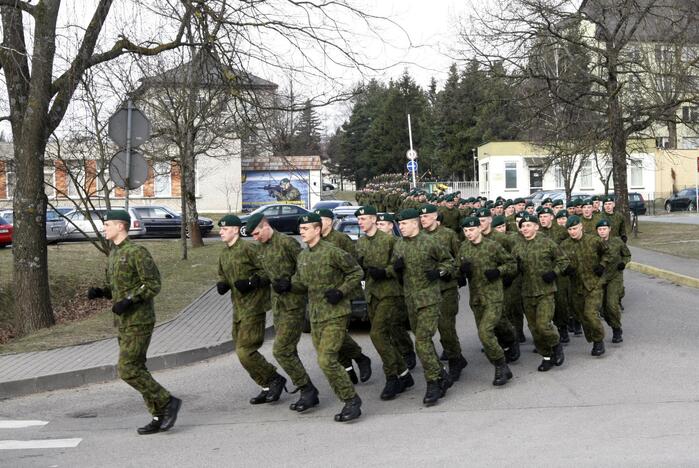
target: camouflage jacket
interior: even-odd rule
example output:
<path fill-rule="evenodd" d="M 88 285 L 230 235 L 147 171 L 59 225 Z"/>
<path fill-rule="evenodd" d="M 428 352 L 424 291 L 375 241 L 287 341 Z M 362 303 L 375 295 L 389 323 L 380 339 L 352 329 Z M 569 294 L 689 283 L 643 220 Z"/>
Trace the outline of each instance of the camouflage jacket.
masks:
<path fill-rule="evenodd" d="M 561 247 L 569 258 L 571 266 L 575 269 L 575 274 L 571 281 L 571 285 L 579 291 L 584 290 L 590 291 L 602 286 L 602 279 L 595 274 L 593 269 L 599 265 L 603 266 L 605 270 L 611 267 L 610 263 L 611 257 L 607 244 L 598 236 L 586 233 L 583 233 L 582 237 L 577 240 L 570 238 L 561 243 Z"/>
<path fill-rule="evenodd" d="M 330 243 L 344 251 L 350 253 L 355 260 L 357 259 L 357 254 L 355 245 L 351 238 L 347 234 L 339 232 L 333 229 L 332 228 L 326 237 L 325 235 L 322 239 Z"/>
<path fill-rule="evenodd" d="M 264 271 L 266 277 L 273 281 L 282 278 L 291 279 L 296 270 L 297 258 L 302 249 L 301 245 L 295 240 L 289 236 L 277 231 L 275 231 L 267 243 L 260 243 L 258 250 L 258 263 Z M 272 290 L 271 292 L 272 306 L 275 310 L 283 309 L 288 310 L 300 308 L 304 307 L 306 300 L 304 295 L 292 292 L 281 295 Z"/>
<path fill-rule="evenodd" d="M 147 249 L 134 243 L 128 237 L 118 245 L 113 245 L 108 258 L 105 289 L 111 293 L 113 304 L 130 297 L 135 303 L 126 314 L 114 315 L 116 325 L 120 329 L 146 327 L 152 327 L 155 322 L 154 299 L 161 289 L 161 280 L 159 271 Z"/>
<path fill-rule="evenodd" d="M 423 230 L 426 234 L 435 238 L 441 245 L 446 247 L 453 258 L 457 257 L 461 243 L 458 238 L 457 234 L 449 228 L 442 226 L 438 226 L 434 231 Z M 440 289 L 443 291 L 458 287 L 458 285 L 455 277 L 447 281 L 440 281 Z"/>
<path fill-rule="evenodd" d="M 596 226 L 597 222 L 599 222 L 601 218 L 601 214 L 598 212 L 593 212 L 592 217 L 588 219 L 583 216 L 579 216 L 583 225 L 583 229 L 585 233 L 594 234 L 592 235 L 597 235 Z"/>
<path fill-rule="evenodd" d="M 458 232 L 460 229 L 460 214 L 458 208 L 451 208 L 446 207 L 442 208 L 443 218 L 442 226 L 450 229 L 455 232 Z"/>
<path fill-rule="evenodd" d="M 513 256 L 507 252 L 505 248 L 494 240 L 483 238 L 479 245 L 468 241 L 463 242 L 458 253 L 457 264 L 467 262 L 471 263 L 472 274 L 469 280 L 470 304 L 477 304 L 503 302 L 503 290 L 502 277 L 516 275 L 517 264 Z M 492 282 L 486 278 L 485 271 L 491 269 L 498 269 L 501 277 Z"/>
<path fill-rule="evenodd" d="M 499 243 L 509 253 L 511 253 L 515 245 L 518 241 L 522 239 L 520 235 L 509 234 L 503 233 L 493 229 L 487 234 L 483 233 L 483 236 L 487 239 L 493 240 Z M 516 272 L 513 273 L 516 274 Z"/>
<path fill-rule="evenodd" d="M 555 292 L 557 290 L 555 282 L 547 283 L 543 280 L 542 274 L 552 271 L 558 275 L 562 274 L 569 264 L 569 260 L 557 244 L 550 239 L 538 234 L 531 240 L 523 239 L 514 245 L 512 254 L 517 262 L 518 269 L 522 275 L 522 295 L 526 297 L 534 297 Z"/>
<path fill-rule="evenodd" d="M 608 220 L 610 224 L 610 237 L 619 237 L 627 235 L 625 217 L 620 213 L 615 211 L 611 215 L 606 213 L 607 212 L 602 212 L 600 216 Z"/>
<path fill-rule="evenodd" d="M 405 265 L 402 277 L 406 302 L 413 304 L 416 309 L 438 304 L 441 300 L 440 280 L 430 281 L 426 276 L 426 270 L 437 269 L 454 277 L 456 273 L 455 261 L 448 251 L 446 247 L 440 244 L 432 237 L 421 231 L 413 238 L 402 238 L 395 243 L 391 265 L 399 258 L 403 258 Z M 392 265 L 388 270 L 395 276 Z"/>
<path fill-rule="evenodd" d="M 369 267 L 380 268 L 385 269 L 389 266 L 396 240 L 393 236 L 383 232 L 378 229 L 372 237 L 365 236 L 358 239 L 356 247 L 359 258 L 363 260 L 361 265 L 366 273 Z M 365 279 L 365 293 L 367 302 L 371 302 L 372 296 L 378 299 L 403 295 L 400 286 L 396 278 L 392 277 L 383 280 L 375 281 L 368 273 L 364 275 Z"/>
<path fill-rule="evenodd" d="M 610 258 L 609 268 L 606 269 L 602 279 L 605 284 L 623 273 L 617 269 L 620 262 L 627 266 L 631 259 L 631 253 L 627 245 L 618 237 L 611 237 L 606 242 L 609 248 Z"/>
<path fill-rule="evenodd" d="M 244 294 L 237 289 L 234 284 L 239 280 L 249 280 L 254 274 L 261 278 L 268 278 L 259 263 L 259 244 L 244 240 L 240 238 L 231 246 L 225 245 L 220 254 L 218 272 L 219 281 L 227 283 L 231 289 L 231 297 L 234 308 L 234 316 L 236 321 L 246 317 L 265 314 L 270 307 L 270 287 L 259 288 Z"/>
<path fill-rule="evenodd" d="M 557 224 L 554 219 L 553 224 L 548 228 L 540 227 L 539 233 L 553 240 L 556 244 L 560 244 L 561 242 L 569 237 L 569 235 L 566 228 Z"/>
<path fill-rule="evenodd" d="M 292 292 L 307 292 L 309 315 L 311 322 L 318 322 L 349 315 L 351 311 L 350 302 L 350 293 L 359 286 L 363 276 L 362 270 L 350 253 L 338 248 L 324 240 L 320 240 L 315 246 L 302 250 L 298 257 L 296 272 L 292 278 Z M 330 289 L 339 289 L 345 295 L 338 304 L 332 305 L 325 298 L 325 292 Z"/>

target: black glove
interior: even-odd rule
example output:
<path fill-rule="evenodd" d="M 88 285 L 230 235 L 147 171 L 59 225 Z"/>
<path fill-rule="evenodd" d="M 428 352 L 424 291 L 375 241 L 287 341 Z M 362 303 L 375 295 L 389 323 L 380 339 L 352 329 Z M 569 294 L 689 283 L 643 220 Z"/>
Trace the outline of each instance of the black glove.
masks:
<path fill-rule="evenodd" d="M 264 288 L 268 287 L 270 283 L 269 279 L 265 278 L 261 278 L 257 275 L 253 275 L 250 279 L 250 284 L 253 288 L 257 289 L 258 288 Z"/>
<path fill-rule="evenodd" d="M 256 288 L 252 285 L 250 280 L 236 280 L 234 283 L 235 288 L 239 290 L 242 294 L 245 294 L 250 292 Z"/>
<path fill-rule="evenodd" d="M 363 269 L 364 265 L 364 257 L 362 256 L 357 259 L 357 262 Z"/>
<path fill-rule="evenodd" d="M 228 283 L 224 282 L 217 282 L 216 285 L 217 291 L 219 295 L 222 295 L 226 293 L 230 290 L 230 287 Z"/>
<path fill-rule="evenodd" d="M 430 270 L 426 270 L 425 273 L 426 278 L 430 281 L 434 281 L 440 278 L 440 271 L 437 269 L 432 269 Z"/>
<path fill-rule="evenodd" d="M 112 310 L 116 315 L 122 315 L 126 313 L 131 307 L 135 302 L 129 298 L 125 298 L 118 302 L 113 305 Z"/>
<path fill-rule="evenodd" d="M 393 266 L 393 268 L 396 273 L 401 274 L 402 274 L 405 268 L 405 262 L 403 258 L 404 257 L 399 257 L 394 261 Z"/>
<path fill-rule="evenodd" d="M 571 265 L 569 264 L 563 272 L 564 275 L 567 276 L 572 276 L 576 273 L 576 269 Z"/>
<path fill-rule="evenodd" d="M 452 280 L 452 277 L 450 273 L 449 272 L 445 272 L 445 274 L 440 277 L 442 281 L 447 282 L 448 282 Z"/>
<path fill-rule="evenodd" d="M 324 295 L 326 301 L 332 305 L 336 305 L 342 300 L 344 296 L 343 292 L 338 289 L 334 288 L 326 291 Z"/>
<path fill-rule="evenodd" d="M 617 269 L 619 271 L 623 271 L 625 268 L 625 263 L 621 262 L 619 264 L 618 262 Z"/>
<path fill-rule="evenodd" d="M 87 292 L 87 298 L 91 300 L 105 297 L 105 291 L 101 288 L 90 287 Z"/>
<path fill-rule="evenodd" d="M 500 276 L 500 271 L 497 269 L 487 269 L 489 270 L 485 270 L 484 274 L 488 281 L 493 282 L 499 278 Z"/>
<path fill-rule="evenodd" d="M 466 286 L 467 282 L 467 281 L 466 277 L 460 275 L 457 277 L 457 281 L 458 287 L 462 287 Z"/>
<path fill-rule="evenodd" d="M 600 264 L 601 265 L 596 265 L 593 269 L 594 274 L 599 277 L 603 276 L 603 275 L 605 271 L 605 267 Z"/>
<path fill-rule="evenodd" d="M 387 274 L 386 270 L 382 268 L 370 267 L 368 269 L 368 273 L 373 279 L 378 281 L 387 279 Z"/>
<path fill-rule="evenodd" d="M 469 261 L 464 261 L 460 266 L 459 270 L 466 278 L 470 278 L 472 275 L 472 265 Z"/>
<path fill-rule="evenodd" d="M 512 285 L 514 278 L 514 277 L 510 275 L 506 275 L 504 276 L 503 277 L 503 286 L 506 288 L 510 287 Z"/>
<path fill-rule="evenodd" d="M 628 243 L 627 242 L 628 239 L 626 235 L 622 235 L 621 238 L 621 239 L 624 243 Z"/>
<path fill-rule="evenodd" d="M 290 280 L 286 278 L 279 278 L 273 282 L 272 286 L 275 292 L 279 294 L 283 294 L 291 291 L 292 286 Z"/>
<path fill-rule="evenodd" d="M 553 271 L 549 271 L 542 274 L 541 277 L 543 281 L 549 284 L 554 282 L 557 276 L 555 272 Z"/>

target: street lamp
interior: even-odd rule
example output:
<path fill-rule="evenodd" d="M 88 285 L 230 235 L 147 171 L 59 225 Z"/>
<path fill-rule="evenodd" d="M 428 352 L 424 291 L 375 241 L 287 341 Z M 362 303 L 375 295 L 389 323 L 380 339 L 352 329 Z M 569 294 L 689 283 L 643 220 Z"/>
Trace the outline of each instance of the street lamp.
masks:
<path fill-rule="evenodd" d="M 478 178 L 476 170 L 477 150 L 476 148 L 472 148 L 473 164 L 473 180 L 477 182 Z"/>

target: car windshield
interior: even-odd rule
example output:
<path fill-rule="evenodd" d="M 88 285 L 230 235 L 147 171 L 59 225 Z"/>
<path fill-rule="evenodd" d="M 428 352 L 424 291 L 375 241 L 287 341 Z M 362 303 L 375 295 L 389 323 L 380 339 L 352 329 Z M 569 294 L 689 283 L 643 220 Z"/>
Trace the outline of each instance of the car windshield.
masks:
<path fill-rule="evenodd" d="M 51 210 L 49 211 L 47 211 L 46 217 L 47 221 L 55 221 L 60 219 L 60 215 L 58 212 Z"/>
<path fill-rule="evenodd" d="M 359 236 L 360 234 L 360 230 L 359 225 L 354 222 L 351 222 L 347 223 L 343 223 L 340 225 L 338 230 L 351 236 Z"/>
<path fill-rule="evenodd" d="M 314 209 L 332 209 L 336 207 L 340 206 L 345 202 L 341 201 L 321 201 L 317 203 L 316 203 L 314 207 Z"/>
<path fill-rule="evenodd" d="M 4 222 L 2 223 L 12 224 L 13 222 L 13 213 L 9 212 L 1 214 L 0 217 L 0 221 Z"/>

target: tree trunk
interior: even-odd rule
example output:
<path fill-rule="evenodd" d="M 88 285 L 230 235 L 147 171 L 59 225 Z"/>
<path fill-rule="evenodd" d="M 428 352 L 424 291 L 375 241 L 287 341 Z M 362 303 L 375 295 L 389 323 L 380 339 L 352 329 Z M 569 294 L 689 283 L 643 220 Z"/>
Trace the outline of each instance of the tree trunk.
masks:
<path fill-rule="evenodd" d="M 676 149 L 678 140 L 677 131 L 677 123 L 673 120 L 668 120 L 667 126 L 668 130 L 669 138 L 669 149 Z M 674 114 L 673 112 L 669 118 L 674 118 Z"/>
<path fill-rule="evenodd" d="M 621 108 L 617 96 L 611 99 L 608 112 L 610 134 L 611 152 L 613 168 L 614 185 L 616 196 L 616 205 L 620 213 L 625 217 L 626 221 L 630 224 L 630 217 L 628 199 L 627 166 L 627 155 L 626 151 L 627 141 L 627 135 L 623 127 Z"/>
<path fill-rule="evenodd" d="M 184 195 L 186 190 L 185 179 L 185 170 L 184 165 L 180 162 L 180 187 L 182 195 L 181 196 L 181 221 L 182 219 L 180 236 L 181 242 L 181 259 L 186 261 L 188 257 L 187 234 L 187 208 L 186 199 Z"/>

